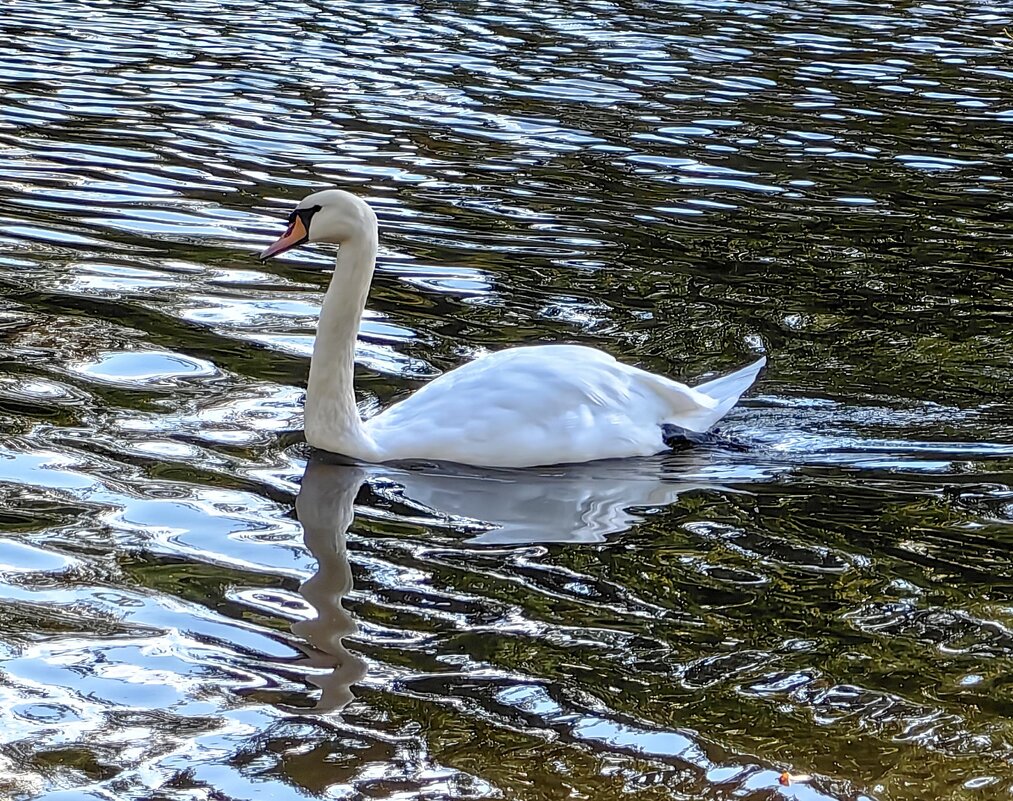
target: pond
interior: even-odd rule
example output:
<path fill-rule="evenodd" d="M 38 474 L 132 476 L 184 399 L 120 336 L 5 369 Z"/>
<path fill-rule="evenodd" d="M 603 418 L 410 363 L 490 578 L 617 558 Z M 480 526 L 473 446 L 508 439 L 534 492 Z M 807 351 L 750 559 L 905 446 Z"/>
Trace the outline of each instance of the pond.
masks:
<path fill-rule="evenodd" d="M 829 0 L 457 0 L 51 0 L 6 0 L 0 29 L 0 799 L 232 799 L 804 799 L 808 801 L 991 799 L 1013 796 L 1013 348 L 1013 41 L 1008 3 Z M 713 446 L 647 459 L 515 472 L 311 461 L 300 434 L 308 355 L 334 252 L 315 246 L 261 265 L 256 259 L 300 197 L 325 185 L 352 189 L 376 208 L 382 251 L 357 350 L 357 395 L 367 416 L 474 356 L 520 343 L 579 342 L 691 383 L 768 356 L 766 372 L 723 427 L 744 449 Z"/>

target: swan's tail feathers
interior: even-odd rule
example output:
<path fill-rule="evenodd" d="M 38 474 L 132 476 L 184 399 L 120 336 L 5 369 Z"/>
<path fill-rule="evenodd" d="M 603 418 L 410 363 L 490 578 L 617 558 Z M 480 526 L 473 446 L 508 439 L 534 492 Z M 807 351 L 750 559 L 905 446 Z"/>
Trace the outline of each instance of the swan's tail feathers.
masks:
<path fill-rule="evenodd" d="M 730 399 L 732 404 L 754 383 L 759 372 L 766 365 L 766 358 L 764 357 L 749 365 L 731 373 L 695 386 L 695 390 L 710 396 L 720 402 Z"/>
<path fill-rule="evenodd" d="M 766 365 L 766 358 L 764 357 L 749 365 L 731 373 L 696 386 L 695 390 L 712 398 L 717 402 L 713 409 L 709 409 L 705 413 L 708 420 L 705 427 L 697 430 L 707 430 L 725 416 L 738 401 L 741 396 L 755 381 L 759 372 Z"/>

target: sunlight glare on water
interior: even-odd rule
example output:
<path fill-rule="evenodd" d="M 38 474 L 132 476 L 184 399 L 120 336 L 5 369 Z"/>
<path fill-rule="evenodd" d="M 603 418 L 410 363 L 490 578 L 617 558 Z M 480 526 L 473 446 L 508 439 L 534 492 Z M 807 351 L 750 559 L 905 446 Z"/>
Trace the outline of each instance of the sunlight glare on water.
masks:
<path fill-rule="evenodd" d="M 7 0 L 0 16 L 0 521 L 0 799 L 714 799 L 842 801 L 1009 798 L 1013 793 L 1013 748 L 1008 675 L 1013 664 L 1013 249 L 1009 193 L 1013 84 L 1010 5 L 987 0 L 917 3 L 818 0 L 626 2 L 316 2 L 312 0 Z M 758 386 L 723 426 L 746 450 L 703 449 L 645 460 L 517 472 L 311 462 L 299 440 L 303 385 L 332 252 L 310 247 L 263 265 L 254 255 L 281 232 L 288 209 L 308 191 L 336 184 L 371 201 L 381 222 L 381 255 L 358 346 L 357 394 L 367 415 L 480 353 L 529 342 L 580 342 L 688 382 L 769 356 Z"/>

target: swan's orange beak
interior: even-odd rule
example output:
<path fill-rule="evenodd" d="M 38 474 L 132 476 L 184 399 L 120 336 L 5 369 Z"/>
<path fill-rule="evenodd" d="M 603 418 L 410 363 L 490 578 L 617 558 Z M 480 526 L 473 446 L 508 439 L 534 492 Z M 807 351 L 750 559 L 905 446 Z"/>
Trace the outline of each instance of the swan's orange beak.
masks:
<path fill-rule="evenodd" d="M 301 215 L 294 215 L 285 233 L 276 241 L 260 253 L 259 258 L 262 261 L 294 248 L 308 239 L 308 231 Z"/>

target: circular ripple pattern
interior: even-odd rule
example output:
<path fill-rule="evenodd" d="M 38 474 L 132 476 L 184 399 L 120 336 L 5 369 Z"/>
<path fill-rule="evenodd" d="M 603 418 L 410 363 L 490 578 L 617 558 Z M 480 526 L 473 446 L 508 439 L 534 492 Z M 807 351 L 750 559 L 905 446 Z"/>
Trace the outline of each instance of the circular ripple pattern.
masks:
<path fill-rule="evenodd" d="M 790 0 L 317 2 L 313 0 L 5 0 L 0 33 L 0 797 L 44 799 L 805 799 L 809 801 L 988 799 L 1013 796 L 1013 556 L 1013 237 L 1010 168 L 1013 157 L 1013 18 L 1008 4 L 978 0 L 931 3 Z M 374 203 L 383 226 L 381 261 L 359 342 L 357 383 L 366 415 L 480 352 L 534 341 L 582 341 L 653 370 L 692 380 L 767 353 L 770 367 L 726 428 L 749 449 L 521 473 L 309 464 L 298 442 L 302 388 L 331 254 L 310 248 L 263 266 L 253 259 L 300 196 L 327 184 L 354 189 Z"/>

